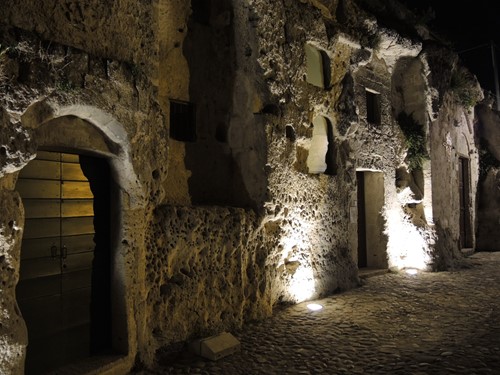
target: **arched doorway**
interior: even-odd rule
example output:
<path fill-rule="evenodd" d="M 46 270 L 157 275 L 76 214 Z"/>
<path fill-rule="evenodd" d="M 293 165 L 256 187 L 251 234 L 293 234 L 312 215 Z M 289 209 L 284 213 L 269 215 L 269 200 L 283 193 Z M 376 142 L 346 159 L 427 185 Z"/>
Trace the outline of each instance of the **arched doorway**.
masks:
<path fill-rule="evenodd" d="M 27 374 L 40 374 L 95 355 L 112 354 L 111 288 L 110 284 L 111 262 L 111 236 L 114 230 L 110 219 L 112 190 L 113 185 L 107 160 L 81 154 L 52 151 L 38 151 L 37 158 L 28 164 L 20 173 L 16 188 L 22 197 L 25 210 L 25 226 L 21 252 L 20 280 L 17 289 L 17 299 L 28 328 L 28 346 L 25 366 Z"/>
<path fill-rule="evenodd" d="M 61 369 L 57 366 L 56 373 L 78 373 L 85 372 L 100 373 L 101 369 L 118 373 L 125 373 L 133 366 L 138 350 L 136 315 L 133 314 L 134 304 L 140 297 L 142 281 L 138 268 L 144 256 L 143 232 L 146 224 L 143 219 L 146 205 L 141 180 L 135 172 L 130 153 L 130 143 L 124 126 L 107 113 L 93 106 L 75 105 L 59 107 L 46 100 L 34 103 L 27 109 L 22 119 L 24 127 L 34 130 L 32 135 L 38 146 L 37 156 L 46 151 L 78 156 L 79 171 L 88 181 L 88 187 L 92 193 L 94 217 L 100 216 L 98 209 L 105 207 L 111 217 L 109 235 L 109 257 L 109 275 L 110 291 L 91 298 L 90 309 L 96 311 L 93 306 L 99 306 L 98 299 L 108 296 L 107 301 L 110 305 L 111 325 L 107 324 L 105 316 L 109 316 L 98 311 L 101 321 L 91 315 L 92 326 L 97 330 L 103 326 L 106 334 L 111 336 L 111 349 L 107 340 L 89 333 L 87 340 L 90 347 L 83 361 L 73 362 Z M 96 172 L 85 168 L 86 163 L 81 160 L 86 157 L 98 162 L 97 170 L 106 170 L 105 174 L 110 185 L 109 205 L 100 205 L 95 195 L 93 181 L 104 181 Z M 100 342 L 105 343 L 101 349 L 91 343 L 92 337 L 98 337 Z M 19 293 L 23 281 L 21 280 L 16 298 L 21 306 Z M 28 346 L 34 337 L 28 331 Z M 94 243 L 92 260 L 98 248 Z M 25 264 L 21 264 L 19 271 L 23 273 Z M 110 353 L 111 355 L 92 355 L 99 353 Z M 21 249 L 15 258 L 21 258 Z M 50 243 L 50 256 L 52 256 L 52 243 Z M 62 246 L 57 248 L 56 258 Z M 29 320 L 24 312 L 23 320 Z M 25 231 L 22 238 L 27 239 Z M 57 351 L 61 348 L 52 348 Z"/>

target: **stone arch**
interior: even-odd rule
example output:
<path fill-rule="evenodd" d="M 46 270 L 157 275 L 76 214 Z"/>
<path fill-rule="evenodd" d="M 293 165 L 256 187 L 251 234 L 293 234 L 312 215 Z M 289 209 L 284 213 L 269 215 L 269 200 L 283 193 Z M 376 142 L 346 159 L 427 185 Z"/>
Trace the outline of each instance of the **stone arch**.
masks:
<path fill-rule="evenodd" d="M 470 149 L 469 141 L 467 135 L 463 132 L 458 135 L 457 140 L 456 151 L 458 155 L 469 158 L 470 157 L 470 153 L 471 147 Z"/>
<path fill-rule="evenodd" d="M 142 186 L 135 172 L 130 155 L 130 144 L 124 126 L 107 113 L 93 106 L 74 105 L 62 107 L 58 107 L 47 101 L 42 101 L 31 104 L 20 119 L 24 127 L 33 129 L 33 135 L 37 150 L 47 149 L 101 157 L 108 161 L 113 180 L 117 186 L 117 197 L 111 212 L 117 223 L 111 239 L 111 263 L 112 304 L 111 311 L 113 318 L 113 350 L 121 355 L 119 361 L 112 365 L 127 369 L 131 367 L 137 350 L 137 339 L 136 324 L 133 311 L 134 291 L 137 287 L 131 284 L 131 280 L 140 281 L 138 269 L 135 265 L 139 264 L 136 252 L 130 249 L 135 240 L 143 237 L 141 227 L 137 225 L 137 213 L 145 208 L 145 201 Z M 99 368 L 103 363 L 89 364 Z M 143 222 L 144 215 L 140 215 Z"/>
<path fill-rule="evenodd" d="M 24 127 L 35 129 L 35 132 L 47 138 L 46 143 L 53 143 L 52 146 L 60 146 L 94 152 L 109 158 L 117 177 L 117 182 L 121 188 L 129 197 L 130 210 L 139 208 L 145 204 L 145 199 L 138 179 L 135 174 L 130 155 L 128 136 L 122 124 L 107 113 L 96 107 L 84 105 L 72 105 L 59 108 L 46 101 L 39 101 L 31 105 L 22 116 L 21 120 Z M 51 121 L 62 118 L 72 118 L 81 120 L 80 125 L 85 129 L 73 127 L 59 123 L 57 129 L 53 128 L 51 136 L 49 129 L 44 129 Z M 95 139 L 90 137 L 99 135 L 102 139 L 100 145 L 95 145 Z M 87 131 L 86 138 L 78 138 L 77 135 L 83 135 Z M 57 131 L 62 131 L 61 135 L 56 135 Z"/>

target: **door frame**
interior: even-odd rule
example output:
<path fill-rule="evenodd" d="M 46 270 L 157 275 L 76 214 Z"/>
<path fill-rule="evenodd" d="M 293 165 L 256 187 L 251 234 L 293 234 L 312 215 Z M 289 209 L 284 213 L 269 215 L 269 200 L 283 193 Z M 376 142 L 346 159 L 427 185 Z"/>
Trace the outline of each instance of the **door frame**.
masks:
<path fill-rule="evenodd" d="M 384 269 L 388 267 L 387 252 L 387 238 L 384 234 L 385 219 L 382 212 L 385 204 L 385 176 L 383 171 L 364 169 L 357 169 L 356 174 L 357 185 L 358 243 L 357 256 L 358 268 L 365 268 Z"/>
<path fill-rule="evenodd" d="M 467 157 L 459 155 L 458 158 L 458 178 L 459 212 L 459 243 L 461 249 L 473 248 L 473 231 L 471 217 L 471 202 L 470 198 L 471 184 L 470 163 L 470 159 Z"/>
<path fill-rule="evenodd" d="M 114 233 L 111 220 L 111 205 L 117 195 L 111 192 L 112 181 L 109 171 L 109 162 L 104 158 L 89 157 L 83 167 L 81 153 L 57 150 L 41 147 L 46 154 L 31 161 L 27 165 L 36 161 L 41 164 L 48 163 L 46 167 L 53 166 L 51 174 L 39 173 L 32 168 L 23 185 L 30 194 L 26 197 L 22 196 L 21 200 L 33 198 L 50 211 L 35 210 L 33 220 L 43 220 L 39 224 L 32 222 L 29 228 L 43 224 L 48 218 L 49 222 L 57 220 L 59 229 L 57 237 L 46 237 L 46 232 L 35 230 L 36 237 L 30 238 L 30 242 L 53 240 L 52 248 L 45 251 L 39 246 L 32 248 L 42 252 L 43 262 L 58 264 L 58 273 L 37 276 L 33 279 L 28 279 L 22 296 L 27 298 L 27 304 L 40 303 L 40 310 L 57 312 L 58 316 L 47 317 L 41 323 L 31 320 L 34 325 L 28 328 L 28 343 L 31 342 L 30 334 L 41 329 L 45 332 L 45 327 L 53 327 L 36 340 L 51 341 L 50 346 L 61 340 L 57 347 L 44 349 L 48 345 L 43 345 L 36 351 L 30 353 L 31 362 L 24 365 L 34 371 L 41 366 L 52 371 L 96 354 L 100 355 L 112 353 L 111 339 L 112 335 L 111 302 L 111 239 Z M 43 279 L 48 286 L 52 285 L 49 298 L 33 296 L 33 289 L 28 286 L 43 283 Z M 75 202 L 89 202 L 92 207 L 92 211 L 86 208 L 81 212 L 72 210 L 66 212 L 65 203 Z M 88 322 L 87 329 L 74 337 L 72 332 L 84 322 Z M 41 190 L 37 185 L 41 181 L 47 181 L 55 189 Z M 96 265 L 96 251 L 97 247 L 104 256 L 105 262 Z M 78 258 L 85 259 L 84 268 L 70 268 Z M 88 170 L 101 171 L 101 175 L 87 176 Z M 23 311 L 24 303 L 19 302 L 21 309 L 25 316 L 31 315 L 34 311 Z M 48 349 L 47 357 L 56 364 L 53 368 L 48 361 L 42 359 Z M 82 228 L 74 225 L 84 218 L 86 222 Z M 67 228 L 71 232 L 64 232 L 65 222 L 75 222 Z M 24 235 L 21 241 L 21 259 L 25 242 Z M 75 317 L 79 319 L 72 322 L 78 326 L 65 325 Z M 82 278 L 80 273 L 87 270 L 89 274 Z M 95 295 L 100 296 L 104 304 L 98 302 Z M 22 274 L 24 262 L 20 261 L 20 271 Z M 68 241 L 78 247 L 66 246 Z M 51 307 L 48 301 L 53 301 L 56 305 Z M 94 280 L 98 280 L 102 286 L 95 284 Z M 84 243 L 77 239 L 84 236 Z M 49 208 L 58 205 L 58 210 Z M 73 348 L 67 353 L 66 348 Z M 54 342 L 50 337 L 57 338 Z M 16 190 L 21 187 L 16 184 Z M 104 239 L 101 233 L 106 233 Z M 70 186 L 76 182 L 78 185 Z M 31 257 L 27 261 L 32 262 Z"/>
<path fill-rule="evenodd" d="M 143 271 L 138 267 L 146 262 L 146 246 L 144 233 L 148 224 L 142 219 L 146 216 L 147 198 L 144 194 L 143 179 L 136 174 L 131 157 L 131 146 L 126 128 L 109 114 L 96 107 L 87 105 L 78 105 L 60 106 L 53 102 L 43 100 L 34 103 L 26 110 L 22 120 L 24 126 L 31 129 L 39 149 L 50 149 L 76 153 L 87 153 L 91 155 L 107 158 L 118 190 L 112 212 L 116 232 L 112 240 L 112 269 L 111 280 L 113 299 L 112 303 L 113 329 L 113 348 L 118 355 L 85 362 L 85 368 L 92 372 L 104 367 L 119 372 L 127 372 L 135 364 L 140 339 L 145 334 L 146 328 L 139 323 L 144 317 L 145 311 L 135 311 L 136 301 L 145 299 Z M 21 319 L 13 325 L 25 333 L 25 322 Z M 15 246 L 20 250 L 20 245 Z"/>

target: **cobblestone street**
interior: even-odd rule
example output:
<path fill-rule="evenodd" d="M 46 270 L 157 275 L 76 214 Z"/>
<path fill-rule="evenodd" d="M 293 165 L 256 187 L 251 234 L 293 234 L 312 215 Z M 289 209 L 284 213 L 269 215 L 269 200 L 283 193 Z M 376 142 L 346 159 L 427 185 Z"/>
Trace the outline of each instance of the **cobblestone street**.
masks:
<path fill-rule="evenodd" d="M 304 303 L 276 311 L 271 319 L 246 325 L 240 332 L 231 332 L 242 342 L 240 352 L 216 361 L 207 360 L 184 352 L 164 359 L 156 371 L 142 371 L 143 374 L 283 374 L 500 374 L 500 253 L 477 253 L 466 259 L 463 267 L 454 271 L 413 275 L 390 273 L 367 278 L 362 287 L 316 301 L 324 307 L 321 311 L 310 312 Z"/>

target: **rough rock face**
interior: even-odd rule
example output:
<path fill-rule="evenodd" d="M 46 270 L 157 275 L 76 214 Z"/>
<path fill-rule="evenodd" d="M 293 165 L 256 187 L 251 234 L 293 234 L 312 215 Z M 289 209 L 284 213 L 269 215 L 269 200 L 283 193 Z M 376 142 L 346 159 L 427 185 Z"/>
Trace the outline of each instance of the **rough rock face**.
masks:
<path fill-rule="evenodd" d="M 24 357 L 25 349 L 28 339 L 25 325 L 15 299 L 15 287 L 18 280 L 18 276 L 20 248 L 20 241 L 22 233 L 21 225 L 23 220 L 23 211 L 21 201 L 19 196 L 16 192 L 8 191 L 2 191 L 0 194 L 0 202 L 2 206 L 2 218 L 0 224 L 0 266 L 2 277 L 0 307 L 1 305 L 0 322 L 0 347 L 1 351 L 0 368 L 3 373 L 10 374 L 22 374 L 24 367 Z"/>
<path fill-rule="evenodd" d="M 475 239 L 475 226 L 476 198 L 478 175 L 478 150 L 475 141 L 475 120 L 472 106 L 482 99 L 482 94 L 476 80 L 460 67 L 456 58 L 449 50 L 437 48 L 434 44 L 430 44 L 425 52 L 429 63 L 429 70 L 433 72 L 431 76 L 431 83 L 438 92 L 433 98 L 432 105 L 433 120 L 430 126 L 430 150 L 432 170 L 433 214 L 437 235 L 436 248 L 440 250 L 435 254 L 435 265 L 439 268 L 452 265 L 461 258 L 460 250 L 474 247 Z"/>
<path fill-rule="evenodd" d="M 480 177 L 478 189 L 479 191 L 478 197 L 477 240 L 476 249 L 484 251 L 497 251 L 500 249 L 498 227 L 498 213 L 500 209 L 500 133 L 498 125 L 500 121 L 499 115 L 497 111 L 492 110 L 490 106 L 485 104 L 476 107 L 476 112 L 478 119 L 477 130 L 481 143 L 481 147 L 479 159 L 480 165 Z"/>
<path fill-rule="evenodd" d="M 8 0 L 2 3 L 2 22 L 25 31 L 34 32 L 44 40 L 75 48 L 96 55 L 127 62 L 134 63 L 149 70 L 153 75 L 149 77 L 154 80 L 154 70 L 149 69 L 159 61 L 156 57 L 158 48 L 156 33 L 156 11 L 150 2 L 125 1 L 106 3 L 96 0 L 88 0 L 81 2 L 76 2 L 71 0 L 59 1 L 46 1 L 42 6 L 36 1 L 31 0 L 13 1 Z"/>
<path fill-rule="evenodd" d="M 454 61 L 433 43 L 416 42 L 382 26 L 355 1 L 181 1 L 124 1 L 107 4 L 96 1 L 46 3 L 41 11 L 35 1 L 6 1 L 2 8 L 6 15 L 0 26 L 0 194 L 3 220 L 0 224 L 0 260 L 3 268 L 0 300 L 5 314 L 0 317 L 1 373 L 22 373 L 28 333 L 16 307 L 15 286 L 19 276 L 24 215 L 23 204 L 16 191 L 17 174 L 41 150 L 63 150 L 102 157 L 109 162 L 116 191 L 112 204 L 111 268 L 114 351 L 123 357 L 102 370 L 124 374 L 135 364 L 151 365 L 166 346 L 241 326 L 244 322 L 269 316 L 276 304 L 299 302 L 357 286 L 358 267 L 444 269 L 461 256 L 457 164 L 469 160 L 469 222 L 474 223 L 478 155 L 474 143 L 473 112 L 449 92 L 451 76 L 438 70 Z"/>

